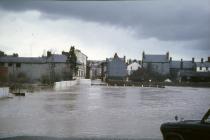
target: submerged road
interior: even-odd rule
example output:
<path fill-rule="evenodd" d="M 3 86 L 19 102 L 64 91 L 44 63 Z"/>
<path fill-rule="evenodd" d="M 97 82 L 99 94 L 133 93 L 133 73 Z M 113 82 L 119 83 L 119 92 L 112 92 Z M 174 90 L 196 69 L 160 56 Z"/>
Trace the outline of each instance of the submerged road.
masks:
<path fill-rule="evenodd" d="M 174 121 L 174 116 L 177 115 L 181 118 L 188 119 L 200 119 L 210 106 L 210 88 L 176 87 L 157 88 L 135 87 L 118 87 L 96 86 L 91 86 L 89 80 L 81 80 L 80 84 L 66 89 L 57 89 L 45 90 L 28 94 L 24 97 L 15 97 L 12 99 L 4 99 L 0 100 L 0 137 L 25 136 L 42 136 L 64 138 L 68 137 L 81 138 L 89 138 L 93 137 L 97 138 L 142 139 L 161 140 L 162 136 L 160 132 L 160 127 L 161 123 L 169 121 Z"/>

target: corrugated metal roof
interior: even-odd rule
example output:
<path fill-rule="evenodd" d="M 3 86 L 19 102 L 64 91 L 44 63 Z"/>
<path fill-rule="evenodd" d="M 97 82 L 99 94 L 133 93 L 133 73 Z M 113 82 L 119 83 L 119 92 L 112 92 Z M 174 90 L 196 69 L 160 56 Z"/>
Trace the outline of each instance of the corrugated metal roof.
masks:
<path fill-rule="evenodd" d="M 168 62 L 167 55 L 144 55 L 143 62 L 152 62 L 156 63 L 160 62 L 163 63 L 164 62 Z"/>

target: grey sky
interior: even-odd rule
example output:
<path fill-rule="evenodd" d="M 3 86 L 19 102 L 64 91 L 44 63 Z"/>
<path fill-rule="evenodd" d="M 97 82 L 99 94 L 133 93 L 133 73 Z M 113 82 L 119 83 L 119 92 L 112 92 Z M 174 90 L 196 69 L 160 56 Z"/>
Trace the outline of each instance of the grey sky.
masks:
<path fill-rule="evenodd" d="M 70 45 L 74 45 L 87 54 L 90 59 L 104 59 L 111 56 L 117 51 L 121 56 L 125 55 L 129 58 L 141 59 L 141 53 L 144 49 L 148 53 L 166 53 L 168 50 L 174 59 L 182 59 L 180 58 L 190 59 L 193 57 L 198 58 L 210 56 L 210 27 L 210 0 L 184 0 L 145 0 L 143 1 L 106 1 L 102 2 L 90 1 L 85 2 L 83 1 L 78 2 L 68 1 L 47 1 L 43 2 L 27 1 L 16 2 L 0 1 L 0 15 L 4 16 L 0 20 L 0 33 L 0 45 L 1 49 L 7 52 L 17 51 L 19 54 L 29 56 L 31 55 L 36 56 L 41 55 L 44 50 L 52 49 L 58 53 L 63 50 L 68 50 Z"/>

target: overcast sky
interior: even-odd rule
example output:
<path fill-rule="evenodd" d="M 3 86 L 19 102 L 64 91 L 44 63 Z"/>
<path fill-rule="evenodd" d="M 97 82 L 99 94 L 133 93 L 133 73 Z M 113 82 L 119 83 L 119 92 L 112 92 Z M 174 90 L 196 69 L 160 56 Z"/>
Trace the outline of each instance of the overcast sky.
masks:
<path fill-rule="evenodd" d="M 183 59 L 191 60 L 193 56 L 198 62 L 202 56 L 206 60 L 210 53 L 210 0 L 153 0 L 131 1 L 105 1 L 101 2 L 93 1 L 82 1 L 78 2 L 72 1 L 46 1 L 42 2 L 30 1 L 24 1 L 14 2 L 6 1 L 0 1 L 0 49 L 8 54 L 15 52 L 22 56 L 40 56 L 49 49 L 56 53 L 61 53 L 62 50 L 68 51 L 72 44 L 87 55 L 89 59 L 104 59 L 107 57 L 112 57 L 116 51 L 122 58 L 125 54 L 126 58 L 141 59 L 143 50 L 148 54 L 165 54 L 168 50 L 173 59 Z"/>

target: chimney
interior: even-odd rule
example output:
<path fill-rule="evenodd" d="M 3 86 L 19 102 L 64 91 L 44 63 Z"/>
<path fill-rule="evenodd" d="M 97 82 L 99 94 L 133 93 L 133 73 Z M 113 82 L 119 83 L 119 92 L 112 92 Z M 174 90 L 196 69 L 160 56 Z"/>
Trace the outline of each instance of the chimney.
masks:
<path fill-rule="evenodd" d="M 114 58 L 118 58 L 118 56 L 116 52 L 114 55 Z"/>
<path fill-rule="evenodd" d="M 192 61 L 193 64 L 195 62 L 195 58 L 193 56 Z"/>
<path fill-rule="evenodd" d="M 124 63 L 126 63 L 126 56 L 124 56 L 123 59 L 124 59 Z"/>
<path fill-rule="evenodd" d="M 180 68 L 183 69 L 183 59 L 181 59 Z"/>
<path fill-rule="evenodd" d="M 145 57 L 145 52 L 143 50 L 142 55 L 143 60 Z"/>
<path fill-rule="evenodd" d="M 50 57 L 52 55 L 51 52 L 52 51 L 47 51 L 47 57 Z"/>
<path fill-rule="evenodd" d="M 210 57 L 208 57 L 208 62 L 210 62 Z"/>
<path fill-rule="evenodd" d="M 167 60 L 169 60 L 169 52 L 166 53 Z"/>
<path fill-rule="evenodd" d="M 203 63 L 203 58 L 201 58 L 201 63 Z"/>
<path fill-rule="evenodd" d="M 170 57 L 170 62 L 172 62 L 172 57 Z"/>

